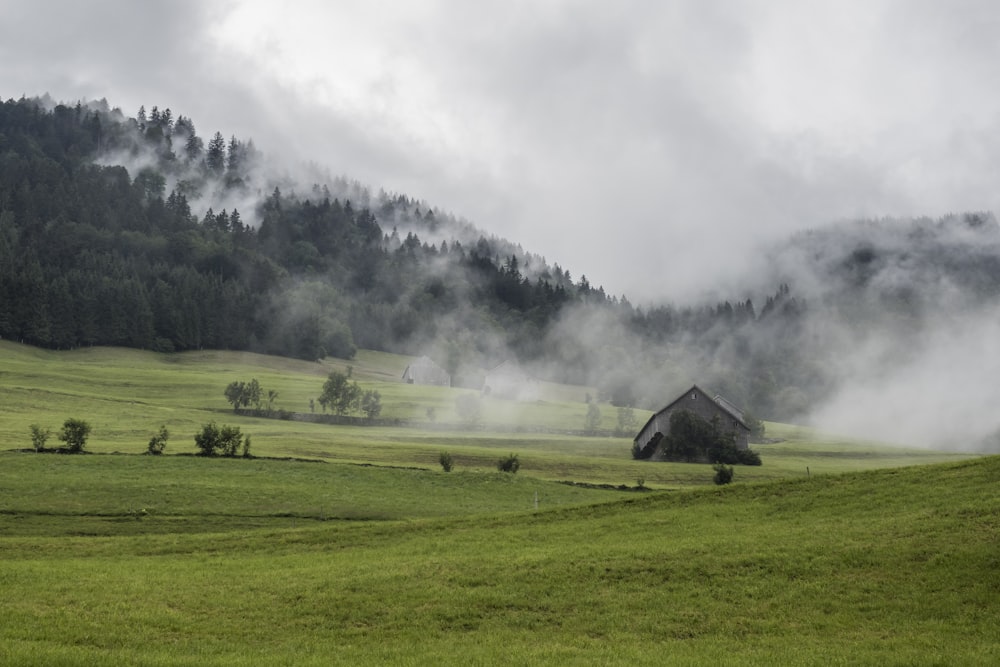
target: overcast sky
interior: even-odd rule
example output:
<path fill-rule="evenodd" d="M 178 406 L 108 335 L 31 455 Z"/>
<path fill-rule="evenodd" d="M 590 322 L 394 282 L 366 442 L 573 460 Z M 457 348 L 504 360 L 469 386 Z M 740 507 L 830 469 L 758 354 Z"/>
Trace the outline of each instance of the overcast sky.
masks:
<path fill-rule="evenodd" d="M 337 174 L 427 201 L 515 242 L 634 301 L 680 299 L 689 286 L 734 288 L 758 242 L 844 217 L 926 215 L 1000 208 L 1000 4 L 991 0 L 673 1 L 343 1 L 333 0 L 136 2 L 131 0 L 0 0 L 0 97 L 49 94 L 61 102 L 103 97 L 131 115 L 144 103 L 192 117 L 201 136 L 236 134 L 277 159 L 313 161 Z"/>

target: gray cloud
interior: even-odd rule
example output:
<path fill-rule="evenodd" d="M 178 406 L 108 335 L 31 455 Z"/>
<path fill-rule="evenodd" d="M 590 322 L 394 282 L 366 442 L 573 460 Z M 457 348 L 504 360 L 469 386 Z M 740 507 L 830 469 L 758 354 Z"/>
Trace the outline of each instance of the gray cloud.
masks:
<path fill-rule="evenodd" d="M 929 214 L 997 208 L 1000 48 L 992 37 L 1000 23 L 1000 10 L 992 2 L 742 2 L 502 3 L 284 2 L 279 8 L 247 2 L 182 2 L 154 4 L 107 0 L 99 2 L 7 2 L 0 32 L 0 94 L 7 98 L 48 92 L 58 99 L 104 97 L 127 111 L 156 104 L 194 118 L 200 132 L 252 137 L 265 154 L 289 162 L 308 160 L 351 178 L 428 200 L 607 287 L 640 300 L 687 299 L 693 292 L 738 290 L 760 246 L 794 230 L 845 217 Z"/>

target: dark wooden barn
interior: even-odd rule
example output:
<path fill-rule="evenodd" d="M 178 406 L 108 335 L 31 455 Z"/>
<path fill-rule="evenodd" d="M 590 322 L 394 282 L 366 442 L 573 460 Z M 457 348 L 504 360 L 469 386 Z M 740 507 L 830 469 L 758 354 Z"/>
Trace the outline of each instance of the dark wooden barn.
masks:
<path fill-rule="evenodd" d="M 719 395 L 706 392 L 695 385 L 652 416 L 642 428 L 633 441 L 640 447 L 645 447 L 658 432 L 667 437 L 670 430 L 670 417 L 677 410 L 688 410 L 710 422 L 716 418 L 720 429 L 731 431 L 737 448 L 746 450 L 749 446 L 750 428 L 745 422 L 743 413 L 734 405 Z"/>

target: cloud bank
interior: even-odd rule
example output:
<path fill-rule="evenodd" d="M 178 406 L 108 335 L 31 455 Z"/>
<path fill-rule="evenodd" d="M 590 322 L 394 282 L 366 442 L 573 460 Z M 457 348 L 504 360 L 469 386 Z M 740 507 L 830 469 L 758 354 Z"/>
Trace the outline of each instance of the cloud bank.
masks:
<path fill-rule="evenodd" d="M 105 97 L 128 112 L 156 104 L 193 118 L 203 136 L 216 130 L 250 139 L 275 160 L 311 160 L 337 174 L 429 201 L 590 278 L 591 282 L 638 300 L 676 300 L 734 289 L 765 245 L 791 231 L 846 217 L 932 214 L 998 208 L 1000 94 L 994 85 L 1000 65 L 995 29 L 1000 23 L 1000 9 L 992 2 L 776 2 L 576 3 L 344 2 L 292 1 L 276 5 L 242 0 L 151 5 L 112 0 L 90 3 L 44 1 L 9 5 L 0 32 L 0 93 L 8 98 L 49 92 L 56 99 Z"/>

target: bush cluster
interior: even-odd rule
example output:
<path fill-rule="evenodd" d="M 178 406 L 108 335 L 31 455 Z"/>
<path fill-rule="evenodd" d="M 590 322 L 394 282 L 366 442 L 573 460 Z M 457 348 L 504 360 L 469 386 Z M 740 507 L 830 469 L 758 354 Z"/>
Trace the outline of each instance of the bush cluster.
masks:
<path fill-rule="evenodd" d="M 66 453 L 82 453 L 91 432 L 91 425 L 84 420 L 73 418 L 67 418 L 57 436 L 66 445 L 56 450 Z M 29 428 L 33 451 L 40 452 L 46 451 L 46 443 L 51 434 L 50 429 L 32 423 Z"/>
<path fill-rule="evenodd" d="M 318 401 L 324 413 L 329 409 L 338 415 L 347 415 L 355 411 L 361 411 L 367 419 L 373 420 L 380 415 L 382 409 L 381 394 L 376 390 L 363 390 L 357 382 L 350 380 L 350 370 L 347 374 L 337 371 L 332 371 L 323 385 Z"/>
<path fill-rule="evenodd" d="M 251 441 L 249 435 L 243 435 L 238 427 L 226 425 L 219 427 L 214 421 L 203 426 L 201 431 L 193 436 L 200 455 L 205 456 L 214 456 L 218 454 L 228 457 L 235 457 L 239 453 L 244 457 L 249 457 Z"/>

